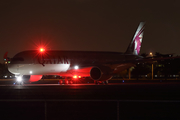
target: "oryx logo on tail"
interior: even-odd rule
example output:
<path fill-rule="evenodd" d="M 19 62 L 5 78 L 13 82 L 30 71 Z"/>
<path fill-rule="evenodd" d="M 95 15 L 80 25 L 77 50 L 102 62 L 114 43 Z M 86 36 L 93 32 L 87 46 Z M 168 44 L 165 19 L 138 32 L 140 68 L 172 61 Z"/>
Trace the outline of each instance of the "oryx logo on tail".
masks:
<path fill-rule="evenodd" d="M 145 25 L 144 21 L 143 23 L 142 21 L 139 25 L 137 30 L 133 38 L 133 39 L 129 45 L 129 46 L 126 52 L 124 53 L 129 54 L 139 55 L 140 50 L 143 36 Z"/>

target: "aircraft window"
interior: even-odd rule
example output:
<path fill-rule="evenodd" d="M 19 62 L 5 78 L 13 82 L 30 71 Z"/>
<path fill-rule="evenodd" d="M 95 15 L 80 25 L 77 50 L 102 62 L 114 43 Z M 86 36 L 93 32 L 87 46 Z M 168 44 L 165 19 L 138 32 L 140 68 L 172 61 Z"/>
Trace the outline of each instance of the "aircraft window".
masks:
<path fill-rule="evenodd" d="M 12 61 L 23 61 L 25 60 L 21 57 L 16 57 L 18 58 L 12 58 Z"/>

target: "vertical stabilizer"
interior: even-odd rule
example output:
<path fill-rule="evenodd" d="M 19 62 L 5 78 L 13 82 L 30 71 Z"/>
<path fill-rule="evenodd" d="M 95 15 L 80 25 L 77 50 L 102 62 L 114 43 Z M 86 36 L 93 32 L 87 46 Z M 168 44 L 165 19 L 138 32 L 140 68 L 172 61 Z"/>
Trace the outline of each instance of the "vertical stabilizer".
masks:
<path fill-rule="evenodd" d="M 128 47 L 128 48 L 125 53 L 126 54 L 130 54 L 139 55 L 140 50 L 143 36 L 145 26 L 145 22 L 141 22 L 138 27 L 134 36 Z"/>

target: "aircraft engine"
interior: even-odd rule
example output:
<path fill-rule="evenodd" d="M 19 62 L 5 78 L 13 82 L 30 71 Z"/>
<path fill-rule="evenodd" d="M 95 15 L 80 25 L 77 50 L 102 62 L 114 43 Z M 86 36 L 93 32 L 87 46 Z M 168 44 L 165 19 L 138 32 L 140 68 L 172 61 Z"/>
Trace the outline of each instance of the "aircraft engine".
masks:
<path fill-rule="evenodd" d="M 105 66 L 100 66 L 102 67 L 93 67 L 90 72 L 90 75 L 93 80 L 104 81 L 108 80 L 112 78 L 111 69 L 110 68 Z"/>
<path fill-rule="evenodd" d="M 42 75 L 24 75 L 23 78 L 23 80 L 28 81 L 31 83 L 32 82 L 34 82 L 39 81 L 42 77 Z"/>
<path fill-rule="evenodd" d="M 42 75 L 31 75 L 29 80 L 30 84 L 31 82 L 35 82 L 41 79 L 42 77 Z"/>

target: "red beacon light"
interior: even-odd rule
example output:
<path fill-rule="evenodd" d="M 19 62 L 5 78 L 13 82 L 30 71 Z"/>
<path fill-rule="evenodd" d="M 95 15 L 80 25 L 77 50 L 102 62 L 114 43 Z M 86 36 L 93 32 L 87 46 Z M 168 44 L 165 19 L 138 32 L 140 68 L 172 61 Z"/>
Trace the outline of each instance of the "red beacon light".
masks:
<path fill-rule="evenodd" d="M 76 79 L 79 77 L 76 75 L 74 75 L 73 78 Z"/>
<path fill-rule="evenodd" d="M 46 50 L 44 48 L 40 48 L 40 52 L 44 52 Z"/>
<path fill-rule="evenodd" d="M 81 76 L 74 75 L 73 78 L 76 79 L 81 78 Z"/>

